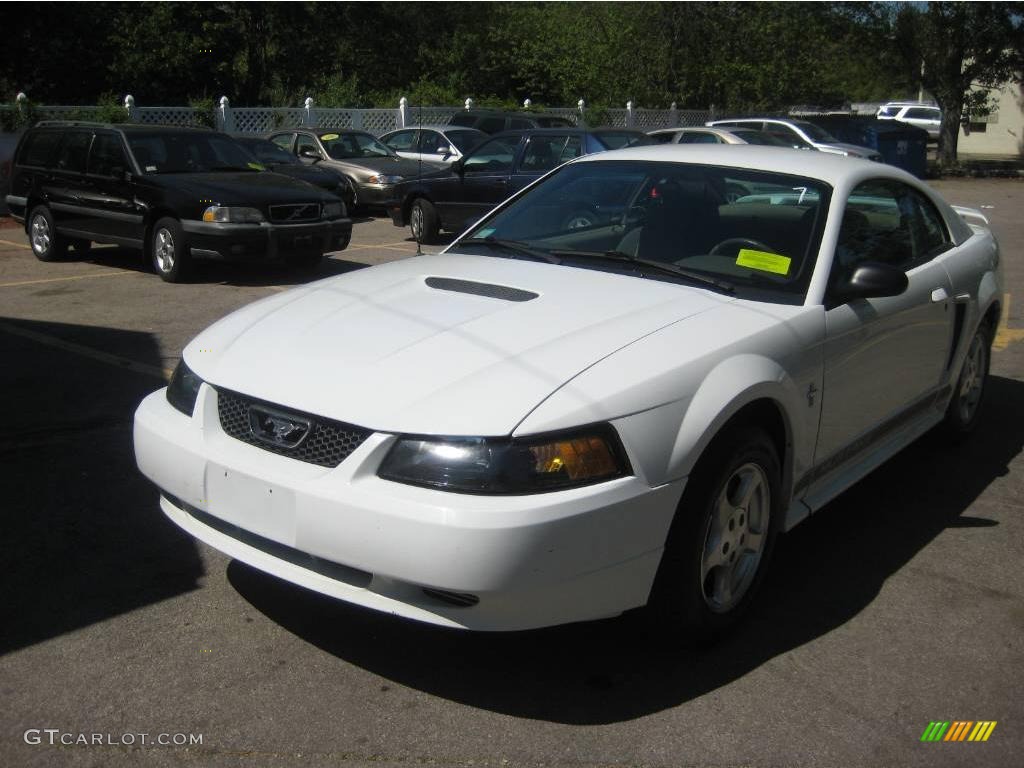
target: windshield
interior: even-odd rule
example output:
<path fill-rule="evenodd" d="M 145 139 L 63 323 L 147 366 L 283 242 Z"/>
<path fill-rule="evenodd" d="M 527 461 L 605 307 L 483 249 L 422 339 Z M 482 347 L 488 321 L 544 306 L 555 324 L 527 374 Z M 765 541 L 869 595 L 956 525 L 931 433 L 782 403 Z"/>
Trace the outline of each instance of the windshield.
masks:
<path fill-rule="evenodd" d="M 327 133 L 320 135 L 320 140 L 331 158 L 341 160 L 347 159 L 397 157 L 393 151 L 368 133 Z"/>
<path fill-rule="evenodd" d="M 595 135 L 599 142 L 609 150 L 641 145 L 648 145 L 658 143 L 650 137 L 644 134 L 629 131 L 620 133 L 604 131 Z"/>
<path fill-rule="evenodd" d="M 302 164 L 299 160 L 292 154 L 271 141 L 265 139 L 249 138 L 238 139 L 238 141 L 260 161 L 269 164 Z"/>
<path fill-rule="evenodd" d="M 670 273 L 636 268 L 629 260 L 656 262 L 719 281 L 744 298 L 801 304 L 816 258 L 818 243 L 831 188 L 819 181 L 781 174 L 704 165 L 642 161 L 607 161 L 569 163 L 470 230 L 451 247 L 454 251 L 513 257 L 516 253 L 569 266 L 626 272 L 650 279 L 673 279 Z"/>
<path fill-rule="evenodd" d="M 795 123 L 806 135 L 810 137 L 812 141 L 819 143 L 837 143 L 837 139 L 825 130 L 814 124 L 806 122 Z"/>
<path fill-rule="evenodd" d="M 169 133 L 129 133 L 129 146 L 140 168 L 146 173 L 197 173 L 219 171 L 258 171 L 264 168 L 251 153 L 235 140 L 221 134 L 183 132 Z"/>
<path fill-rule="evenodd" d="M 749 129 L 731 129 L 730 133 L 748 144 L 755 145 L 778 146 L 789 147 L 790 144 L 775 136 L 765 132 Z"/>

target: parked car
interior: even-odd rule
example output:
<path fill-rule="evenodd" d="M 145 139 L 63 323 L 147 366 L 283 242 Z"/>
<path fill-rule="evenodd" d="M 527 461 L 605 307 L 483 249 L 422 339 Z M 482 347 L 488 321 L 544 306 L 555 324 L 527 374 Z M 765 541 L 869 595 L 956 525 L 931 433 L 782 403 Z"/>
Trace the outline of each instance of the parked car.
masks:
<path fill-rule="evenodd" d="M 194 258 L 261 260 L 282 257 L 303 265 L 317 264 L 326 252 L 345 248 L 352 229 L 341 199 L 307 183 L 263 170 L 253 156 L 230 137 L 208 130 L 139 125 L 115 125 L 81 122 L 45 121 L 25 133 L 18 146 L 7 204 L 16 220 L 24 222 L 34 255 L 45 262 L 61 258 L 70 246 L 82 252 L 93 242 L 110 243 L 142 249 L 161 278 L 172 283 L 185 280 Z"/>
<path fill-rule="evenodd" d="M 339 173 L 350 182 L 354 194 L 353 207 L 373 208 L 385 206 L 392 200 L 395 185 L 407 178 L 414 178 L 422 174 L 424 170 L 420 163 L 400 157 L 368 132 L 346 130 L 283 129 L 268 135 L 270 140 L 283 149 L 297 156 L 302 162 Z"/>
<path fill-rule="evenodd" d="M 435 242 L 441 229 L 458 233 L 504 199 L 562 163 L 582 155 L 628 146 L 653 143 L 643 132 L 620 128 L 592 129 L 563 128 L 503 132 L 482 143 L 448 168 L 398 185 L 389 212 L 396 227 L 410 226 L 414 238 L 425 243 Z M 572 214 L 575 226 L 587 226 L 604 214 L 597 200 L 594 205 L 582 206 Z"/>
<path fill-rule="evenodd" d="M 13 157 L 20 135 L 4 133 L 0 133 L 0 215 L 8 215 L 5 199 L 9 191 L 10 179 L 13 168 Z"/>
<path fill-rule="evenodd" d="M 648 134 L 655 142 L 665 144 L 673 143 L 686 144 L 748 144 L 789 147 L 792 145 L 764 131 L 751 128 L 735 128 L 731 129 L 703 127 L 685 127 L 650 130 Z"/>
<path fill-rule="evenodd" d="M 497 110 L 471 109 L 458 112 L 449 120 L 449 125 L 475 128 L 489 134 L 494 134 L 509 130 L 521 130 L 537 128 L 556 128 L 573 127 L 574 123 L 566 118 L 542 113 L 524 112 L 509 112 Z"/>
<path fill-rule="evenodd" d="M 268 139 L 249 135 L 237 135 L 233 137 L 244 147 L 268 170 L 313 184 L 339 197 L 346 203 L 346 207 L 352 207 L 354 200 L 354 193 L 351 185 L 345 176 L 322 167 L 305 164 L 294 155 Z"/>
<path fill-rule="evenodd" d="M 915 102 L 893 102 L 879 107 L 875 117 L 880 120 L 893 120 L 905 123 L 926 130 L 931 141 L 938 141 L 941 125 L 941 109 L 935 106 L 927 105 Z"/>
<path fill-rule="evenodd" d="M 749 128 L 763 131 L 783 141 L 793 147 L 803 149 L 815 149 L 827 153 L 858 157 L 881 162 L 881 155 L 876 151 L 865 147 L 841 142 L 823 129 L 805 120 L 778 118 L 735 118 L 733 119 L 709 121 L 706 126 L 728 128 Z"/>
<path fill-rule="evenodd" d="M 816 116 L 807 119 L 843 141 L 879 151 L 883 162 L 899 167 L 922 179 L 926 175 L 928 135 L 925 130 L 906 123 L 889 120 L 878 120 L 873 117 L 844 114 Z"/>
<path fill-rule="evenodd" d="M 380 137 L 380 141 L 388 146 L 400 156 L 408 159 L 430 163 L 432 168 L 438 164 L 449 165 L 462 157 L 467 152 L 487 138 L 488 134 L 473 128 L 446 126 L 424 126 L 412 128 L 404 128 L 384 134 Z"/>
<path fill-rule="evenodd" d="M 715 636 L 738 621 L 754 600 L 778 538 L 932 427 L 967 434 L 978 421 L 1004 287 L 997 243 L 978 212 L 958 211 L 909 174 L 886 165 L 767 147 L 646 147 L 579 157 L 499 207 L 441 253 L 355 271 L 262 300 L 221 320 L 188 344 L 168 388 L 147 396 L 135 413 L 134 442 L 138 468 L 157 486 L 163 512 L 185 531 L 231 557 L 285 580 L 354 604 L 433 624 L 478 630 L 515 630 L 606 617 L 646 605 L 659 629 L 674 636 Z M 553 225 L 574 211 L 577 197 L 622 197 L 628 216 L 581 230 Z M 732 178 L 778 190 L 777 201 L 727 202 L 721 192 Z"/>

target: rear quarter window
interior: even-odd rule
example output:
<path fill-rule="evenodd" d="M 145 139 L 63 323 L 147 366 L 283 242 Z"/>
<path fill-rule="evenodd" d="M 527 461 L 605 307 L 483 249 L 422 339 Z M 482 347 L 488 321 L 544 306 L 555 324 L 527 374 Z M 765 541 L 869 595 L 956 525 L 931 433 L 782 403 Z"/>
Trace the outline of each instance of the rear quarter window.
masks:
<path fill-rule="evenodd" d="M 60 141 L 61 131 L 37 131 L 28 133 L 25 139 L 17 163 L 19 165 L 42 167 L 48 167 L 52 164 L 56 148 Z"/>

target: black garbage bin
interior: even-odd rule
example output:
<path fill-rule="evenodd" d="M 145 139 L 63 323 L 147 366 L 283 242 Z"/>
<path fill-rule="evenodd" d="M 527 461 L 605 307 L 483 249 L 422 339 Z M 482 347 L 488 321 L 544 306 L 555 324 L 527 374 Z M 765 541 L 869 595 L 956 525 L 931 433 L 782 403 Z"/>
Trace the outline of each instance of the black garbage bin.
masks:
<path fill-rule="evenodd" d="M 837 115 L 804 118 L 822 127 L 841 141 L 869 147 L 876 150 L 882 155 L 884 162 L 901 168 L 923 179 L 927 170 L 927 131 L 910 125 L 889 120 L 878 120 L 872 117 Z"/>

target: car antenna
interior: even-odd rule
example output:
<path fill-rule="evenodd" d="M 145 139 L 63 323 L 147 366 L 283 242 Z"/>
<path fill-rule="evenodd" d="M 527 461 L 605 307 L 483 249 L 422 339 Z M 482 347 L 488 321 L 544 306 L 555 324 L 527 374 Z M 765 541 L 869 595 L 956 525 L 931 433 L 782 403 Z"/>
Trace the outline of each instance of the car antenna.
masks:
<path fill-rule="evenodd" d="M 417 139 L 418 175 L 417 180 L 418 184 L 422 184 L 422 97 L 417 107 Z M 421 233 L 417 233 L 414 229 L 414 235 L 417 247 L 415 256 L 423 256 L 421 245 Z"/>

